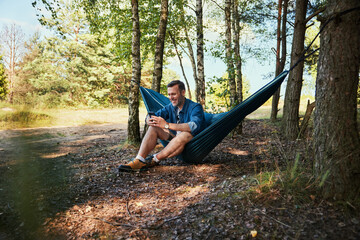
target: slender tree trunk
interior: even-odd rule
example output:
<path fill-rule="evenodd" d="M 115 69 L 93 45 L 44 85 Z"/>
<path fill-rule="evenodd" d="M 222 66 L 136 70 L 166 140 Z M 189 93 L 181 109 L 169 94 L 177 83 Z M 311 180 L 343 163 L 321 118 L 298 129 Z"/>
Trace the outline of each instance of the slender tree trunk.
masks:
<path fill-rule="evenodd" d="M 175 51 L 177 56 L 178 57 L 183 76 L 185 80 L 187 88 L 188 95 L 190 100 L 191 100 L 192 96 L 191 98 L 191 93 L 190 86 L 185 73 L 182 61 L 182 59 L 178 50 L 175 38 L 174 37 L 171 33 L 170 31 L 169 34 L 169 35 L 171 39 L 174 46 Z"/>
<path fill-rule="evenodd" d="M 235 74 L 236 78 L 237 94 L 237 99 L 239 103 L 243 101 L 243 93 L 242 72 L 242 61 L 240 53 L 240 30 L 241 32 L 240 25 L 240 18 L 238 8 L 238 0 L 234 0 L 233 3 L 233 23 L 234 41 L 233 39 L 234 45 L 234 60 L 236 68 Z"/>
<path fill-rule="evenodd" d="M 281 36 L 281 22 L 282 4 L 282 0 L 278 0 L 278 9 L 277 28 L 277 39 L 276 58 L 276 65 L 275 76 L 279 76 L 278 75 L 280 72 L 280 56 Z M 280 86 L 279 88 L 275 93 L 272 98 L 272 104 L 271 117 L 271 121 L 275 121 L 277 118 L 278 110 L 278 106 L 280 95 Z"/>
<path fill-rule="evenodd" d="M 226 60 L 228 76 L 228 81 L 230 92 L 230 104 L 232 107 L 235 103 L 237 99 L 236 90 L 236 86 L 234 70 L 233 57 L 232 41 L 232 37 L 231 28 L 232 28 L 231 13 L 232 4 L 231 0 L 226 0 L 225 3 L 225 22 L 226 30 L 225 34 L 226 38 L 226 42 L 225 46 L 226 50 Z"/>
<path fill-rule="evenodd" d="M 196 99 L 205 109 L 205 84 L 204 63 L 204 46 L 203 25 L 203 15 L 202 0 L 196 0 L 196 6 L 197 28 L 197 63 L 198 77 L 198 81 L 196 84 Z"/>
<path fill-rule="evenodd" d="M 232 20 L 233 30 L 234 56 L 234 62 L 236 67 L 235 72 L 236 82 L 237 102 L 240 103 L 243 101 L 243 93 L 242 72 L 242 61 L 240 53 L 240 21 L 238 8 L 239 0 L 233 0 L 233 5 L 232 3 L 233 12 L 232 10 L 233 15 Z M 238 134 L 242 134 L 242 122 L 238 125 L 236 130 Z"/>
<path fill-rule="evenodd" d="M 345 15 L 337 17 L 328 24 L 321 35 L 320 43 L 321 49 L 319 54 L 318 69 L 316 83 L 316 102 L 314 124 L 314 128 L 315 166 L 318 176 L 324 178 L 327 176 L 323 189 L 324 196 L 339 199 L 359 198 L 360 190 L 360 144 L 357 119 L 356 93 L 359 82 L 360 50 L 360 16 L 359 11 L 353 11 Z M 359 0 L 345 0 L 341 1 L 329 0 L 328 5 L 325 11 L 324 21 L 333 16 L 332 14 L 337 13 L 360 6 Z"/>
<path fill-rule="evenodd" d="M 299 108 L 301 92 L 302 85 L 303 79 L 303 73 L 304 63 L 302 62 L 290 72 L 286 88 L 284 107 L 283 113 L 282 126 L 284 134 L 288 139 L 296 139 L 299 133 Z M 297 0 L 296 3 L 295 24 L 293 37 L 291 57 L 291 67 L 300 57 L 304 50 L 304 45 L 306 26 L 306 20 L 307 1 Z"/>
<path fill-rule="evenodd" d="M 14 91 L 15 85 L 16 67 L 19 63 L 22 52 L 23 45 L 24 41 L 24 34 L 21 29 L 14 22 L 9 26 L 5 25 L 0 35 L 0 46 L 4 53 L 4 60 L 7 70 L 9 87 L 8 100 L 11 104 L 13 101 Z"/>
<path fill-rule="evenodd" d="M 129 96 L 129 108 L 128 131 L 128 142 L 136 144 L 140 143 L 140 137 L 139 114 L 139 88 L 141 77 L 141 68 L 140 45 L 140 28 L 139 19 L 138 4 L 138 0 L 132 0 L 132 19 L 133 23 L 132 44 L 132 78 L 130 83 Z"/>
<path fill-rule="evenodd" d="M 154 65 L 153 78 L 152 85 L 152 89 L 160 93 L 160 89 L 162 76 L 163 63 L 164 47 L 166 33 L 168 14 L 168 0 L 161 0 L 161 13 L 159 27 L 157 35 L 156 44 L 155 54 Z"/>
<path fill-rule="evenodd" d="M 280 66 L 279 73 L 280 73 L 285 70 L 284 69 L 286 61 L 287 47 L 286 49 L 287 40 L 286 36 L 287 32 L 287 28 L 286 23 L 287 25 L 287 16 L 288 0 L 283 0 L 283 12 L 282 23 L 281 42 L 281 53 Z"/>
<path fill-rule="evenodd" d="M 189 58 L 192 66 L 193 74 L 194 81 L 196 85 L 196 90 L 198 87 L 198 80 L 196 62 L 195 60 L 194 53 L 191 43 L 190 39 L 186 25 L 184 26 L 185 38 L 186 42 L 189 53 Z M 181 18 L 183 22 L 185 22 L 185 18 L 184 16 L 185 12 L 183 8 L 182 7 Z"/>

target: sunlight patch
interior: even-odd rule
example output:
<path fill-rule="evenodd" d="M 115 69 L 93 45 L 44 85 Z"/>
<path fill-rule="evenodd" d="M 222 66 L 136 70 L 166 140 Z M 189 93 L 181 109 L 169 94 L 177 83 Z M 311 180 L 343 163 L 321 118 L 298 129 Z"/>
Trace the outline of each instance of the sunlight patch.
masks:
<path fill-rule="evenodd" d="M 237 149 L 231 148 L 227 148 L 228 151 L 227 152 L 235 155 L 248 156 L 249 154 L 249 152 L 247 151 L 245 151 Z"/>
<path fill-rule="evenodd" d="M 68 154 L 68 152 L 65 152 L 61 153 L 53 153 L 42 155 L 41 158 L 50 159 L 64 156 Z"/>

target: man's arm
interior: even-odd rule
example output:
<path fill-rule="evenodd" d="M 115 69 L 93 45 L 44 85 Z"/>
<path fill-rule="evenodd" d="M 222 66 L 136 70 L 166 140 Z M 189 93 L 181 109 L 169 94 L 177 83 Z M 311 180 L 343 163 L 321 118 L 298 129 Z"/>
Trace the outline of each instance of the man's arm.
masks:
<path fill-rule="evenodd" d="M 152 116 L 152 118 L 148 119 L 148 125 L 150 126 L 154 126 L 162 128 L 165 128 L 166 123 L 167 124 L 169 125 L 169 129 L 171 130 L 185 132 L 191 132 L 191 130 L 188 123 L 182 123 L 178 124 L 172 123 L 167 123 L 162 117 Z"/>

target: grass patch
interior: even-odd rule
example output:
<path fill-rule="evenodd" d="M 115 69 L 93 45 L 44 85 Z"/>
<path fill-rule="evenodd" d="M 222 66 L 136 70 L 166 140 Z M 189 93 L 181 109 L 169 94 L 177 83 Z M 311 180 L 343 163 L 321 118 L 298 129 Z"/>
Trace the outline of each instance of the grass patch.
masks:
<path fill-rule="evenodd" d="M 128 110 L 126 107 L 106 109 L 32 109 L 22 106 L 11 105 L 2 103 L 0 105 L 0 130 L 8 129 L 42 127 L 73 126 L 104 124 L 127 124 L 128 120 Z M 139 112 L 140 124 L 144 124 L 145 117 L 147 113 L 145 107 L 141 107 Z"/>
<path fill-rule="evenodd" d="M 40 126 L 47 125 L 51 123 L 52 117 L 44 113 L 40 113 L 23 110 L 19 110 L 21 111 L 14 111 L 4 112 L 0 113 L 0 129 L 26 128 L 31 127 L 35 127 Z"/>
<path fill-rule="evenodd" d="M 254 184 L 250 187 L 247 193 L 251 200 L 251 201 L 271 204 L 279 198 L 283 198 L 290 204 L 298 206 L 321 199 L 321 188 L 327 177 L 327 172 L 318 177 L 314 177 L 313 165 L 312 162 L 304 158 L 298 153 L 294 159 L 289 161 L 285 166 L 281 167 L 277 166 L 275 171 L 267 171 L 261 172 L 254 177 L 253 180 Z"/>

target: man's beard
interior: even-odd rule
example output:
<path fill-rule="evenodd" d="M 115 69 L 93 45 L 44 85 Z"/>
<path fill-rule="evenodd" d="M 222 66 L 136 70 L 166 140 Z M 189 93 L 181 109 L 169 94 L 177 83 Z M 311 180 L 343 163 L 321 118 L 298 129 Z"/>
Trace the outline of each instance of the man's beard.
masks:
<path fill-rule="evenodd" d="M 177 102 L 176 107 L 178 107 L 182 105 L 185 101 L 185 98 L 183 97 L 178 99 L 178 104 Z"/>

